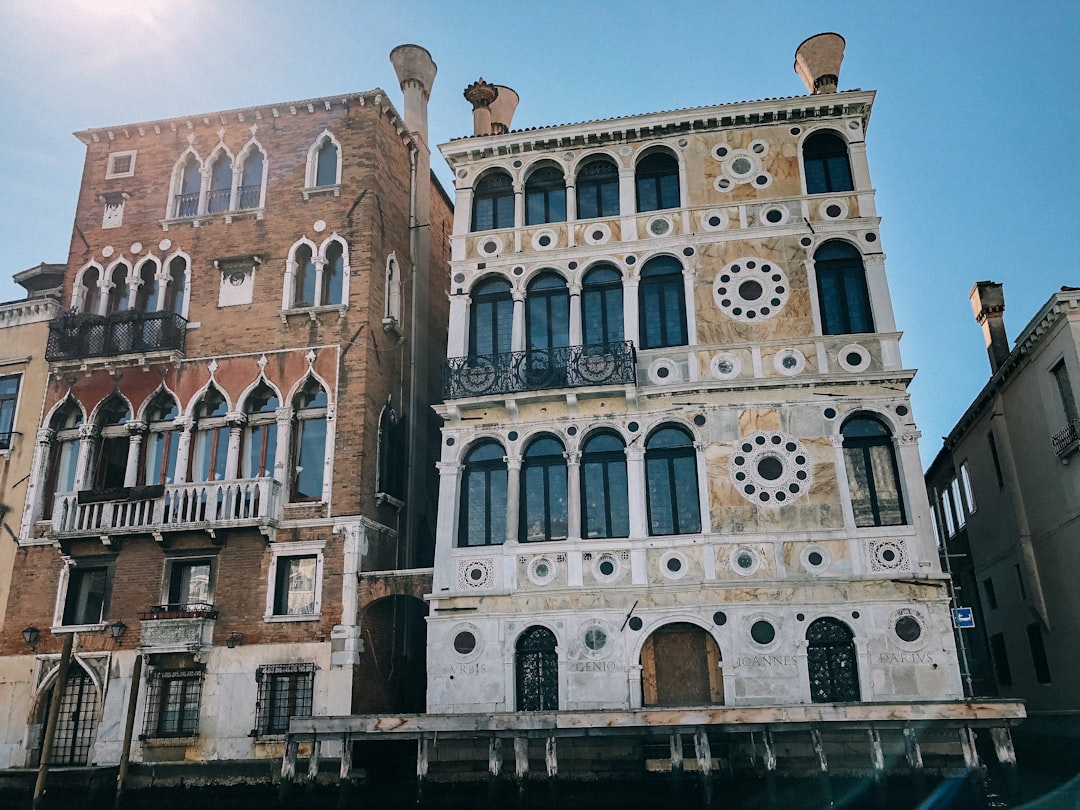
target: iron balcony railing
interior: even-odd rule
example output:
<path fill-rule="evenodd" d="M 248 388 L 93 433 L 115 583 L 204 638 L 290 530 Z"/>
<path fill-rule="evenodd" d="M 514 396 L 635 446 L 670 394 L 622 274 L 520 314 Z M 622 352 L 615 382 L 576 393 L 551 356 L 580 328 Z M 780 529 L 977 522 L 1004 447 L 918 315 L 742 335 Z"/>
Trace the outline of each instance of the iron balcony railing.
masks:
<path fill-rule="evenodd" d="M 46 355 L 48 361 L 70 360 L 94 357 L 106 357 L 160 350 L 174 350 L 183 352 L 185 346 L 187 319 L 171 312 L 152 312 L 122 311 L 109 316 L 78 314 L 66 314 L 50 323 Z"/>
<path fill-rule="evenodd" d="M 200 192 L 190 192 L 192 193 L 179 194 L 174 196 L 174 217 L 178 218 L 193 217 L 199 213 Z"/>
<path fill-rule="evenodd" d="M 1052 439 L 1054 450 L 1058 457 L 1063 457 L 1080 448 L 1080 420 L 1072 420 L 1054 435 Z"/>
<path fill-rule="evenodd" d="M 246 186 L 240 186 L 237 191 L 238 192 L 237 209 L 251 209 L 258 208 L 261 200 L 262 185 L 250 185 Z"/>
<path fill-rule="evenodd" d="M 453 358 L 447 360 L 444 366 L 444 398 L 450 399 L 562 388 L 636 383 L 636 353 L 632 341 L 613 343 L 575 346 Z"/>

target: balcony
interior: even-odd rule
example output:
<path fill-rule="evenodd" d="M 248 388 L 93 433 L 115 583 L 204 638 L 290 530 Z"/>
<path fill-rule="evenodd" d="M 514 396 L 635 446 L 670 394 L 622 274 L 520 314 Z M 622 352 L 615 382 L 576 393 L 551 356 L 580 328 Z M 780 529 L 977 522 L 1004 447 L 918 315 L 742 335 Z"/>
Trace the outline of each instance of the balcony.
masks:
<path fill-rule="evenodd" d="M 453 358 L 447 360 L 444 366 L 444 398 L 449 399 L 490 395 L 499 395 L 541 390 L 636 383 L 636 352 L 632 342 L 626 342 L 565 347 Z"/>
<path fill-rule="evenodd" d="M 212 605 L 200 603 L 156 605 L 138 613 L 140 624 L 140 647 L 158 652 L 196 651 L 212 644 L 213 622 L 217 617 L 217 612 Z"/>
<path fill-rule="evenodd" d="M 127 354 L 161 351 L 184 352 L 187 326 L 186 319 L 172 312 L 141 312 L 129 310 L 106 316 L 83 314 L 66 314 L 50 322 L 46 359 L 51 362 L 99 357 L 111 357 Z"/>
<path fill-rule="evenodd" d="M 1068 423 L 1052 437 L 1052 441 L 1055 453 L 1060 459 L 1064 459 L 1080 447 L 1080 420 L 1073 420 Z"/>
<path fill-rule="evenodd" d="M 94 492 L 70 492 L 57 495 L 53 505 L 51 533 L 57 537 L 139 534 L 186 530 L 210 530 L 255 526 L 261 529 L 275 527 L 280 508 L 281 483 L 271 478 L 257 478 L 167 485 L 159 487 L 133 487 Z"/>

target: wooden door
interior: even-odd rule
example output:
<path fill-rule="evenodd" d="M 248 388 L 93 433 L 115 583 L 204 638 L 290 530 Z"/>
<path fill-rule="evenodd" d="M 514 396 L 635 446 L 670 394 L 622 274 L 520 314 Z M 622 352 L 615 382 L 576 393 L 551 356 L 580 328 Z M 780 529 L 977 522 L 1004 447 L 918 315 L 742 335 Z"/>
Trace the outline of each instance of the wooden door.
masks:
<path fill-rule="evenodd" d="M 675 623 L 659 628 L 645 641 L 641 656 L 642 672 L 643 706 L 691 706 L 723 703 L 723 684 L 720 652 L 715 642 L 705 630 L 689 623 Z"/>

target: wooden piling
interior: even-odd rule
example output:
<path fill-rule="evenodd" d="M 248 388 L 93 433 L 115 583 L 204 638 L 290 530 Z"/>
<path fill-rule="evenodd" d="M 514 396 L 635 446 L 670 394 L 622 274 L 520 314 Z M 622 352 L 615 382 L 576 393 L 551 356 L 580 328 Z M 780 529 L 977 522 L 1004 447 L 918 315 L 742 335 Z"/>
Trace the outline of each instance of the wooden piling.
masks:
<path fill-rule="evenodd" d="M 39 768 L 32 801 L 33 810 L 39 810 L 43 802 L 53 744 L 61 705 L 69 671 L 75 634 L 69 632 L 65 637 L 57 674 L 52 690 L 52 695 L 40 757 Z"/>

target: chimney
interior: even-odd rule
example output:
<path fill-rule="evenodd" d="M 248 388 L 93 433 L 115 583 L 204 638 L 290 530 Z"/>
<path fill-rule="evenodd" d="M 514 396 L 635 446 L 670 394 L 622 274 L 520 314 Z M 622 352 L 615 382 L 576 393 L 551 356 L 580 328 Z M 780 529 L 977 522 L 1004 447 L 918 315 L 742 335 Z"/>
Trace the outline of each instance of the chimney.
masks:
<path fill-rule="evenodd" d="M 969 295 L 975 319 L 982 327 L 992 372 L 995 374 L 1010 354 L 1009 342 L 1006 334 L 1003 317 L 1005 306 L 1002 283 L 988 281 L 978 281 L 973 287 Z"/>
<path fill-rule="evenodd" d="M 491 122 L 491 134 L 506 134 L 509 130 L 513 115 L 519 102 L 519 96 L 513 89 L 500 85 L 494 85 L 497 92 L 496 99 L 489 106 Z"/>
<path fill-rule="evenodd" d="M 491 106 L 498 96 L 499 92 L 498 87 L 487 83 L 481 76 L 478 81 L 468 86 L 464 92 L 464 96 L 473 106 L 474 130 L 474 136 L 482 136 L 492 134 Z"/>
<path fill-rule="evenodd" d="M 427 139 L 427 104 L 437 68 L 429 52 L 421 46 L 410 44 L 404 44 L 394 48 L 389 55 L 397 76 L 404 98 L 404 120 L 411 132 L 417 133 L 426 144 Z"/>
<path fill-rule="evenodd" d="M 839 73 L 844 53 L 845 41 L 842 36 L 832 32 L 818 34 L 803 41 L 796 50 L 794 68 L 812 95 L 836 93 Z"/>

